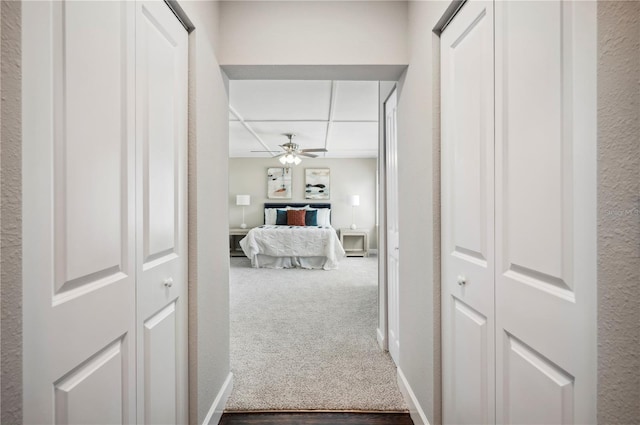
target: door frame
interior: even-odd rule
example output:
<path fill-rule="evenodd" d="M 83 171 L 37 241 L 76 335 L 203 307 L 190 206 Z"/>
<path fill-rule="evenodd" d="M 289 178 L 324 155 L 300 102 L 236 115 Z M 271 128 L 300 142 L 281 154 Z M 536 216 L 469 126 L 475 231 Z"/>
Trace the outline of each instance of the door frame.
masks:
<path fill-rule="evenodd" d="M 382 350 L 389 351 L 389 313 L 390 309 L 389 300 L 388 257 L 387 246 L 388 248 L 388 236 L 387 219 L 390 202 L 388 198 L 387 176 L 388 172 L 387 164 L 386 109 L 386 104 L 394 93 L 398 103 L 399 91 L 397 82 L 389 90 L 384 99 L 380 99 L 381 112 L 380 110 L 381 123 L 379 127 L 380 135 L 379 159 L 380 167 L 379 171 L 381 200 L 379 209 L 383 217 L 380 221 L 378 246 L 379 252 L 379 295 L 380 299 L 379 310 L 379 327 L 377 331 L 378 337 L 378 342 Z M 399 205 L 396 198 L 396 213 L 399 213 Z M 397 139 L 396 141 L 396 156 L 397 154 Z M 395 309 L 399 309 L 399 304 Z M 399 363 L 395 365 L 399 368 Z"/>
<path fill-rule="evenodd" d="M 378 326 L 376 331 L 379 347 L 383 350 L 388 351 L 388 310 L 387 251 L 387 218 L 388 204 L 386 178 L 387 174 L 386 159 L 387 155 L 386 150 L 386 129 L 385 106 L 392 93 L 398 90 L 398 84 L 395 80 L 391 87 L 387 89 L 384 97 L 380 96 L 379 101 L 379 137 L 378 160 L 378 194 L 379 198 L 378 207 L 379 222 L 378 227 L 378 301 Z M 382 85 L 380 85 L 379 94 L 382 95 L 383 91 Z"/>

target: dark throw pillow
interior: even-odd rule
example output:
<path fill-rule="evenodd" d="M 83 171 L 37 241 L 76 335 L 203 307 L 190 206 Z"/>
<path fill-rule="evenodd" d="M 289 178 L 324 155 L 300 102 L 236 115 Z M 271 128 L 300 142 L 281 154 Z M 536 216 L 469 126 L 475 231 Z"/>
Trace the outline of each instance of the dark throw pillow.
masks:
<path fill-rule="evenodd" d="M 318 226 L 317 218 L 318 212 L 317 210 L 306 210 L 305 221 L 305 225 L 308 226 Z"/>
<path fill-rule="evenodd" d="M 287 216 L 287 210 L 277 210 L 276 223 L 274 224 L 279 225 L 285 225 L 289 224 L 286 222 L 288 221 Z"/>

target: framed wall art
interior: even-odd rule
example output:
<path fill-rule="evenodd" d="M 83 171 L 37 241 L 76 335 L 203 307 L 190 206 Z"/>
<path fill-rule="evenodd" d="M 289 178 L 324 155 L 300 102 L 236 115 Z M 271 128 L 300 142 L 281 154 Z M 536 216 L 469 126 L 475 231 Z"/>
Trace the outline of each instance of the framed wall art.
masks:
<path fill-rule="evenodd" d="M 292 172 L 291 168 L 282 167 L 284 168 L 267 168 L 267 197 L 270 199 L 292 199 Z"/>
<path fill-rule="evenodd" d="M 318 200 L 326 200 L 330 199 L 330 168 L 307 168 L 305 171 L 305 199 Z"/>

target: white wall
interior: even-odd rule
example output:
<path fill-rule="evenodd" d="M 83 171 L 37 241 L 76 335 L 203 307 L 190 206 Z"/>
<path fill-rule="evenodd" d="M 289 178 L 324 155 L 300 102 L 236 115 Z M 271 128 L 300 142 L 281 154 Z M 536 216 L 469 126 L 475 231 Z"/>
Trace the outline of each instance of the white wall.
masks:
<path fill-rule="evenodd" d="M 439 259 L 439 210 L 440 206 L 437 171 L 439 160 L 439 141 L 434 136 L 434 129 L 439 119 L 436 114 L 438 102 L 436 87 L 439 63 L 432 59 L 439 57 L 439 39 L 432 33 L 432 29 L 447 7 L 448 2 L 433 2 L 411 1 L 409 5 L 408 33 L 410 66 L 399 83 L 398 121 L 399 214 L 400 250 L 400 367 L 430 424 L 441 423 L 440 382 L 440 292 Z"/>
<path fill-rule="evenodd" d="M 221 22 L 222 42 L 221 65 L 272 65 L 302 65 L 313 64 L 336 65 L 367 64 L 407 64 L 406 29 L 407 2 L 369 1 L 222 1 L 221 12 L 224 18 Z"/>
<path fill-rule="evenodd" d="M 180 1 L 181 6 L 197 28 L 190 34 L 189 71 L 189 234 L 189 341 L 190 391 L 190 422 L 200 424 L 204 422 L 230 371 L 229 348 L 229 324 L 228 235 L 226 225 L 228 208 L 220 201 L 227 197 L 228 162 L 228 96 L 226 77 L 221 73 L 216 55 L 218 39 L 218 2 Z"/>
<path fill-rule="evenodd" d="M 377 230 L 375 226 L 376 210 L 376 184 L 377 162 L 376 158 L 356 159 L 304 159 L 300 165 L 292 167 L 292 200 L 267 199 L 267 168 L 281 166 L 277 160 L 272 158 L 230 158 L 229 163 L 229 227 L 238 227 L 242 222 L 242 207 L 236 206 L 236 194 L 251 194 L 251 205 L 245 208 L 245 221 L 250 228 L 264 224 L 264 202 L 327 202 L 332 204 L 332 226 L 337 229 L 351 226 L 352 220 L 352 209 L 347 202 L 347 195 L 356 194 L 360 196 L 360 206 L 355 208 L 355 222 L 358 227 L 369 231 L 369 248 L 377 248 Z M 304 200 L 305 168 L 329 168 L 331 172 L 330 179 L 330 199 L 326 201 Z"/>

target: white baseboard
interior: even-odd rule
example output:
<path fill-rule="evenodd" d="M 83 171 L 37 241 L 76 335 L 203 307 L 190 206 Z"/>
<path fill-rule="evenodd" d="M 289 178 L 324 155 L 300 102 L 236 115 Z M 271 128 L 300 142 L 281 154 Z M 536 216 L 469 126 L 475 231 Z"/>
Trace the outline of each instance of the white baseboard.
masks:
<path fill-rule="evenodd" d="M 218 393 L 209 410 L 202 425 L 217 425 L 219 422 L 223 413 L 226 403 L 228 399 L 231 394 L 233 386 L 233 374 L 229 373 Z"/>
<path fill-rule="evenodd" d="M 410 415 L 415 425 L 430 425 L 425 414 L 416 397 L 401 369 L 398 366 L 397 371 L 397 379 L 400 390 L 405 400 L 409 406 Z"/>
<path fill-rule="evenodd" d="M 383 334 L 380 328 L 377 328 L 376 332 L 377 336 L 377 341 L 379 346 L 382 350 L 386 350 L 387 348 L 386 349 L 385 339 Z"/>

